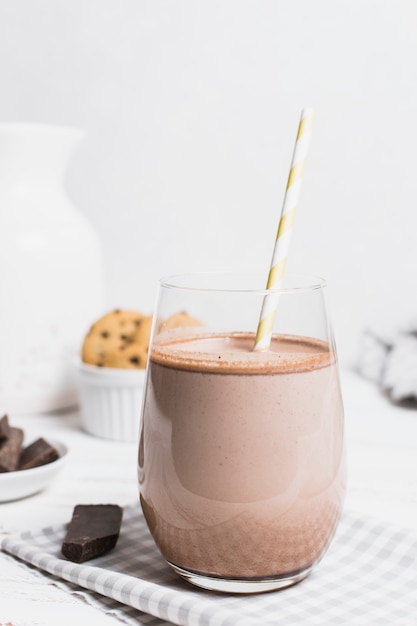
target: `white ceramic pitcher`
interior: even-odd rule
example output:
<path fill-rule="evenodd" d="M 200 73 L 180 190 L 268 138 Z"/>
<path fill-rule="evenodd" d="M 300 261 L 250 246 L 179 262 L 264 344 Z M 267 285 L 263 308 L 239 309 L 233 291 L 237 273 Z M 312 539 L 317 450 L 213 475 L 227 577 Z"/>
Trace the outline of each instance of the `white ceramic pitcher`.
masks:
<path fill-rule="evenodd" d="M 67 162 L 83 136 L 83 132 L 75 128 L 21 123 L 15 124 L 0 124 L 0 410 L 11 414 L 49 411 L 74 405 L 77 400 L 72 364 L 73 355 L 79 351 L 83 335 L 91 323 L 103 312 L 104 286 L 100 242 L 91 225 L 69 200 L 64 192 L 63 181 Z"/>

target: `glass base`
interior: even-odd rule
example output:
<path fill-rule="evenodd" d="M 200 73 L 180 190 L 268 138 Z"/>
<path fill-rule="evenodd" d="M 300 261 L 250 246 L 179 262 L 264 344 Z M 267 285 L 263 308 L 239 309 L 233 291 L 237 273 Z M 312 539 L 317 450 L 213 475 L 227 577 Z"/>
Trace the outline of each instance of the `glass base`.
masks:
<path fill-rule="evenodd" d="M 233 578 L 229 579 L 220 577 L 204 575 L 193 571 L 186 570 L 172 563 L 168 562 L 174 571 L 190 583 L 196 586 L 213 591 L 242 594 L 250 594 L 261 593 L 281 589 L 296 584 L 308 576 L 312 569 L 312 567 L 286 575 L 279 577 L 270 577 L 262 579 L 252 578 L 245 579 Z"/>

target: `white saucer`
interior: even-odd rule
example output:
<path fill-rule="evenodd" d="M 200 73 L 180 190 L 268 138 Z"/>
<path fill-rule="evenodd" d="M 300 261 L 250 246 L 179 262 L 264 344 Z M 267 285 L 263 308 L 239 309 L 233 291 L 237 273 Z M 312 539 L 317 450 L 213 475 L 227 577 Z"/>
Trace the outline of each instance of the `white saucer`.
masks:
<path fill-rule="evenodd" d="M 58 459 L 50 463 L 31 469 L 9 472 L 0 473 L 0 502 L 5 502 L 15 500 L 29 496 L 38 492 L 45 488 L 55 477 L 67 460 L 68 452 L 67 446 L 57 441 L 47 438 L 48 443 L 55 447 L 60 455 Z"/>

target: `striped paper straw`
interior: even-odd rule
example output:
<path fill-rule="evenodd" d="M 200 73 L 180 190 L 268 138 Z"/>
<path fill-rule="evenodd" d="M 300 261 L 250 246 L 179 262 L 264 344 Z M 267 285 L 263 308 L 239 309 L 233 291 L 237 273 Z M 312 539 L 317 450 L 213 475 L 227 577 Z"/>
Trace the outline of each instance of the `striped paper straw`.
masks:
<path fill-rule="evenodd" d="M 302 112 L 297 134 L 282 210 L 280 219 L 266 288 L 272 290 L 280 287 L 283 279 L 292 230 L 302 182 L 303 174 L 314 118 L 314 110 L 305 108 Z M 269 349 L 278 301 L 278 293 L 272 293 L 265 296 L 256 335 L 254 349 L 256 351 Z"/>

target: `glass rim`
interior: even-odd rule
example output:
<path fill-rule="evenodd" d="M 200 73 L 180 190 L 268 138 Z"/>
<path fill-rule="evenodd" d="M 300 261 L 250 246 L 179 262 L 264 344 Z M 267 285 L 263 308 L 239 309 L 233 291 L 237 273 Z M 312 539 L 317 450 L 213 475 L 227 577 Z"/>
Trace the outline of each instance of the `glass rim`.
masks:
<path fill-rule="evenodd" d="M 214 282 L 209 286 L 197 283 L 200 280 L 234 278 L 245 279 L 257 279 L 262 280 L 265 284 L 268 276 L 264 273 L 258 272 L 219 271 L 208 271 L 183 273 L 164 275 L 159 279 L 159 286 L 162 288 L 179 290 L 191 292 L 199 292 L 254 293 L 264 295 L 275 293 L 279 294 L 308 292 L 316 290 L 323 289 L 327 284 L 325 279 L 319 276 L 310 274 L 290 273 L 285 275 L 281 286 L 268 289 L 266 287 L 245 287 L 233 286 L 233 283 L 227 286 L 222 286 Z M 294 281 L 291 285 L 285 284 L 289 281 Z"/>

